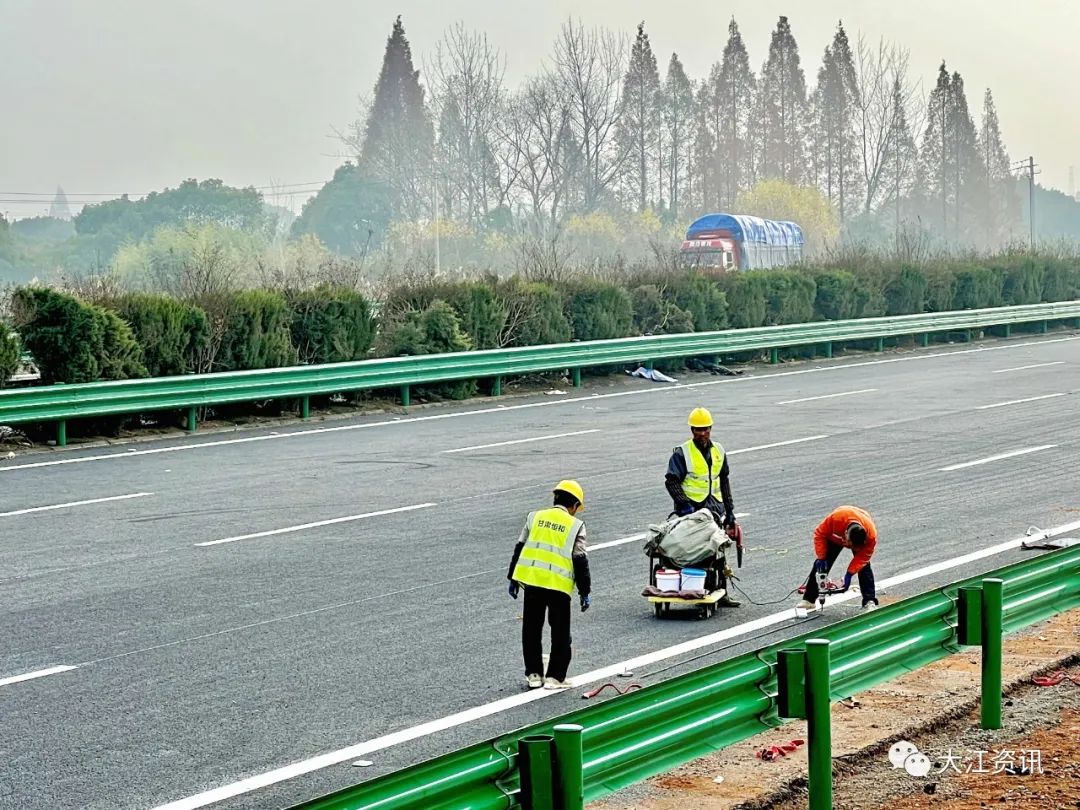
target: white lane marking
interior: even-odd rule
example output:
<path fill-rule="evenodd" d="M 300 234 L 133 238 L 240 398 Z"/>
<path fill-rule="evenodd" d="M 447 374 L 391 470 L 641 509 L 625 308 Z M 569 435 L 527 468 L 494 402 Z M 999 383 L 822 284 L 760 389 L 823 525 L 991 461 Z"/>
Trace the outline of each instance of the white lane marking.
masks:
<path fill-rule="evenodd" d="M 644 540 L 648 535 L 647 531 L 611 541 L 588 545 L 588 551 L 592 551 L 607 548 L 614 547 L 637 541 Z M 741 519 L 747 517 L 750 513 L 735 513 L 735 519 Z"/>
<path fill-rule="evenodd" d="M 728 451 L 727 454 L 732 455 L 751 452 L 778 447 L 813 441 L 829 438 L 829 436 L 822 434 L 783 441 L 762 445 Z"/>
<path fill-rule="evenodd" d="M 63 503 L 45 506 L 27 508 L 13 511 L 0 513 L 0 517 L 8 517 L 20 515 L 61 509 L 94 504 L 118 501 L 144 497 L 153 495 L 155 493 L 145 492 L 131 494 Z"/>
<path fill-rule="evenodd" d="M 829 394 L 788 400 L 777 402 L 778 405 L 785 405 L 813 401 L 842 397 L 867 393 L 874 392 L 879 389 L 871 388 Z"/>
<path fill-rule="evenodd" d="M 1049 362 L 1002 369 L 995 370 L 990 373 L 996 374 L 1024 370 L 1048 367 L 1064 364 L 1066 361 L 1056 361 L 1052 362 Z"/>
<path fill-rule="evenodd" d="M 996 461 L 1037 452 L 1058 447 L 1054 444 L 1049 444 L 1019 449 L 1003 453 L 980 459 L 939 468 L 939 471 L 953 471 L 989 463 Z"/>
<path fill-rule="evenodd" d="M 1031 402 L 1065 396 L 1064 392 L 1050 394 L 1032 397 L 990 404 L 979 406 L 975 409 L 979 410 L 990 409 Z"/>
<path fill-rule="evenodd" d="M 153 808 L 153 810 L 193 810 L 315 771 L 503 712 L 557 694 L 546 690 L 530 690 L 399 731 L 247 778 L 242 780 Z M 610 678 L 623 672 L 661 661 L 793 619 L 795 611 L 790 608 L 727 629 L 602 668 L 570 679 L 575 688 Z M 1080 521 L 1046 530 L 1033 538 L 1026 536 L 886 579 L 879 584 L 882 588 L 924 578 L 933 574 L 1017 548 L 1025 540 L 1048 539 L 1080 528 Z M 856 591 L 827 598 L 827 603 L 834 604 L 860 597 Z"/>
<path fill-rule="evenodd" d="M 366 518 L 411 511 L 436 506 L 437 504 L 429 502 L 425 503 L 364 513 L 271 530 L 194 544 L 199 547 L 213 546 L 245 540 L 302 531 L 307 529 L 355 521 Z"/>
<path fill-rule="evenodd" d="M 131 449 L 122 452 L 5 466 L 0 466 L 0 472 L 123 458 L 271 440 L 390 426 L 553 406 L 558 406 L 602 399 L 667 393 L 674 390 L 686 390 L 719 385 L 735 384 L 808 374 L 847 370 L 871 366 L 959 356 L 1080 340 L 1080 337 L 1066 337 L 1006 345 L 920 354 L 901 357 L 846 363 L 780 372 L 775 372 L 716 380 L 677 384 L 661 388 L 646 388 L 602 394 L 592 394 L 557 400 L 496 406 L 465 411 L 401 418 L 377 422 L 344 425 L 211 441 L 142 450 Z"/>
<path fill-rule="evenodd" d="M 493 443 L 452 449 L 440 451 L 443 453 L 458 453 L 482 449 L 521 444 L 554 439 L 576 436 L 600 432 L 600 429 L 590 429 L 566 433 L 541 436 Z"/>
<path fill-rule="evenodd" d="M 76 666 L 63 665 L 59 665 L 53 667 L 23 674 L 0 679 L 0 686 L 22 682 L 76 669 Z"/>

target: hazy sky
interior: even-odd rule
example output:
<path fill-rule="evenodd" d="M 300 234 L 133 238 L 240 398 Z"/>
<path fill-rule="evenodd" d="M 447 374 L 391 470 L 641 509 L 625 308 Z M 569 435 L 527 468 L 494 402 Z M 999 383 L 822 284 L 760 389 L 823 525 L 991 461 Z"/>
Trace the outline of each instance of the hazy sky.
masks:
<path fill-rule="evenodd" d="M 44 213 L 48 204 L 17 204 L 15 192 L 51 193 L 59 183 L 78 202 L 80 193 L 138 193 L 175 185 L 186 177 L 219 177 L 231 185 L 277 186 L 325 181 L 342 159 L 332 131 L 355 119 L 358 94 L 370 94 L 394 16 L 400 12 L 419 65 L 448 26 L 457 21 L 486 32 L 506 57 L 509 85 L 540 68 L 561 23 L 570 15 L 631 33 L 644 20 L 663 73 L 672 51 L 677 51 L 692 79 L 700 79 L 721 55 L 730 16 L 738 19 L 756 71 L 767 53 L 769 33 L 781 13 L 790 17 L 809 84 L 839 18 L 853 39 L 860 33 L 875 41 L 883 35 L 910 49 L 912 67 L 930 87 L 941 59 L 963 74 L 973 114 L 977 119 L 985 86 L 994 91 L 1007 148 L 1015 160 L 1033 153 L 1043 168 L 1043 183 L 1068 190 L 1069 165 L 1076 165 L 1080 184 L 1080 100 L 1075 87 L 1080 71 L 1080 4 L 1075 0 L 902 0 L 736 0 L 727 3 L 698 0 L 599 0 L 532 3 L 480 0 L 351 0 L 171 0 L 0 0 L 0 211 L 16 217 Z M 298 208 L 306 193 L 278 200 Z"/>

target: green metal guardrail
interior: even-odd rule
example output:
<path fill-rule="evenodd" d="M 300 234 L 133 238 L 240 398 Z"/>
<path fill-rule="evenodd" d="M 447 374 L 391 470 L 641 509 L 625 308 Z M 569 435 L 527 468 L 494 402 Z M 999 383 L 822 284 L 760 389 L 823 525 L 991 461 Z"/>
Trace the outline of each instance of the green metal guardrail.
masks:
<path fill-rule="evenodd" d="M 592 366 L 693 356 L 770 351 L 772 362 L 777 362 L 780 348 L 821 345 L 829 357 L 834 343 L 875 339 L 878 351 L 886 338 L 919 335 L 926 346 L 930 334 L 961 332 L 1002 326 L 1006 335 L 1014 324 L 1038 323 L 1045 332 L 1049 322 L 1071 320 L 1080 329 L 1080 301 L 790 325 L 697 333 L 677 334 L 384 359 L 321 365 L 52 386 L 0 391 L 0 424 L 57 423 L 57 445 L 66 445 L 66 423 L 69 419 L 187 409 L 187 429 L 195 430 L 197 407 L 262 400 L 299 399 L 301 417 L 308 418 L 309 397 L 348 391 L 399 388 L 403 405 L 410 404 L 410 386 L 468 379 L 493 379 L 493 392 L 499 395 L 504 376 L 570 368 L 575 385 L 580 385 L 580 370 Z"/>
<path fill-rule="evenodd" d="M 580 726 L 582 745 L 581 791 L 584 801 L 590 801 L 781 724 L 780 716 L 797 716 L 799 696 L 809 696 L 813 685 L 799 687 L 807 692 L 781 692 L 778 675 L 784 654 L 807 650 L 809 641 L 826 643 L 826 653 L 814 649 L 809 655 L 825 661 L 829 696 L 813 695 L 820 718 L 821 704 L 872 687 L 958 651 L 961 645 L 986 641 L 975 637 L 970 598 L 963 618 L 957 615 L 962 591 L 979 587 L 987 576 L 1003 581 L 1002 632 L 1017 629 L 1080 605 L 1080 547 L 1072 547 L 1007 566 L 989 574 L 956 583 L 654 685 L 566 715 L 354 786 L 297 806 L 294 810 L 510 810 L 535 804 L 521 790 L 519 745 L 523 739 L 556 738 L 555 727 Z M 574 810 L 574 804 L 565 800 L 546 806 Z M 995 683 L 992 677 L 984 680 L 984 699 Z M 549 793 L 559 794 L 558 783 Z"/>

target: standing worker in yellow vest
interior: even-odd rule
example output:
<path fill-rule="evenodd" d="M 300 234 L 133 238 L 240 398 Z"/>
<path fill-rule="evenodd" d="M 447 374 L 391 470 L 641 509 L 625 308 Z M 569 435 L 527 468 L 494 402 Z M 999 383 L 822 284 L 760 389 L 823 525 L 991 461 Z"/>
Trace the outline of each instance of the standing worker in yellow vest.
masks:
<path fill-rule="evenodd" d="M 576 516 L 583 506 L 583 490 L 575 480 L 562 480 L 555 487 L 552 507 L 531 512 L 515 547 L 508 575 L 510 597 L 517 599 L 520 586 L 524 587 L 522 645 L 527 684 L 531 688 L 564 689 L 570 686 L 566 677 L 571 658 L 571 598 L 574 587 L 578 588 L 581 612 L 590 608 L 591 578 L 587 554 L 585 526 Z M 542 652 L 545 615 L 551 628 L 552 646 L 545 678 Z"/>
<path fill-rule="evenodd" d="M 691 410 L 688 420 L 692 435 L 690 439 L 673 449 L 665 477 L 666 490 L 673 499 L 674 510 L 677 515 L 685 515 L 702 508 L 709 510 L 718 524 L 734 539 L 738 534 L 729 479 L 729 463 L 721 445 L 711 442 L 712 417 L 710 412 L 701 406 Z M 725 595 L 720 601 L 720 605 L 734 607 L 741 603 Z"/>

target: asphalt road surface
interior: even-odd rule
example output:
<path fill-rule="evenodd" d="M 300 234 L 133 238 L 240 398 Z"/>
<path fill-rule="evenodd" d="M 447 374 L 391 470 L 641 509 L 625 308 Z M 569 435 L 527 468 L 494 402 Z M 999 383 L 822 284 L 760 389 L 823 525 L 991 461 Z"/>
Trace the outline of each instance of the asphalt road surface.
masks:
<path fill-rule="evenodd" d="M 885 598 L 898 598 L 1006 564 L 1032 552 L 998 548 L 1034 525 L 1047 528 L 1080 520 L 1080 335 L 1061 333 L 747 370 L 741 378 L 683 374 L 677 387 L 629 379 L 553 394 L 258 430 L 17 456 L 0 464 L 0 808 L 279 808 L 580 706 L 580 693 L 525 692 L 520 657 L 520 604 L 506 596 L 505 570 L 526 512 L 548 504 L 553 482 L 572 476 L 584 485 L 594 587 L 593 608 L 573 616 L 575 684 L 604 682 L 627 661 L 646 684 L 806 630 L 784 598 L 810 570 L 813 526 L 835 506 L 849 502 L 869 509 L 882 535 L 873 564 Z M 671 508 L 662 484 L 668 455 L 688 434 L 685 415 L 698 404 L 712 409 L 715 437 L 730 453 L 733 492 L 749 546 L 741 581 L 745 603 L 707 620 L 657 620 L 640 594 L 648 568 L 637 536 Z M 847 600 L 808 622 L 842 619 L 859 609 Z"/>

